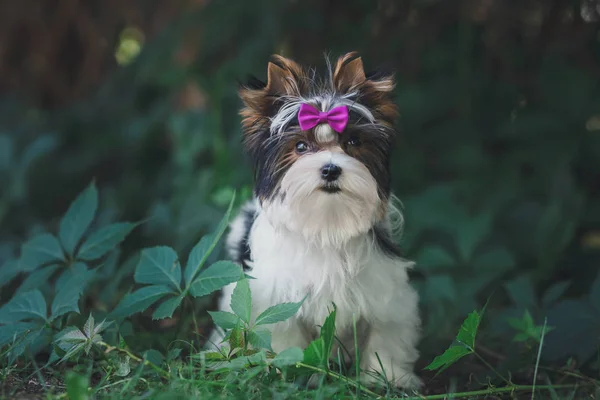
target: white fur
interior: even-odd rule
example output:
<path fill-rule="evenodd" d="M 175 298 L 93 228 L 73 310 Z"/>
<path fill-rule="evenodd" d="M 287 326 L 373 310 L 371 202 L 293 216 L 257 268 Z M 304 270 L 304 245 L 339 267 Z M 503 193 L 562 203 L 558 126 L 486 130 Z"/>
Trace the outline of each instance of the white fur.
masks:
<path fill-rule="evenodd" d="M 388 379 L 400 387 L 413 388 L 420 385 L 420 380 L 413 374 L 413 365 L 418 357 L 416 347 L 420 330 L 417 294 L 408 282 L 407 270 L 413 263 L 387 255 L 377 246 L 372 231 L 381 202 L 377 194 L 377 184 L 364 165 L 341 152 L 324 151 L 301 157 L 288 171 L 280 184 L 280 192 L 286 194 L 267 203 L 246 205 L 257 209 L 257 215 L 250 232 L 249 240 L 253 261 L 250 284 L 253 304 L 252 317 L 255 318 L 268 307 L 285 302 L 297 302 L 309 295 L 297 314 L 288 321 L 271 325 L 273 350 L 279 352 L 291 346 L 306 347 L 314 337 L 309 337 L 307 331 L 317 332 L 335 303 L 337 307 L 336 327 L 338 335 L 352 338 L 352 316 L 369 324 L 368 336 L 358 339 L 363 345 L 360 349 L 361 369 L 381 371 L 378 354 Z M 339 180 L 341 192 L 333 194 L 321 191 L 320 167 L 332 161 L 343 169 Z M 232 224 L 227 242 L 231 256 L 236 257 L 236 246 L 244 233 L 244 223 L 239 216 Z M 230 311 L 230 298 L 235 284 L 225 287 L 220 304 L 222 310 Z M 210 341 L 216 344 L 220 343 L 220 333 L 216 330 Z"/>

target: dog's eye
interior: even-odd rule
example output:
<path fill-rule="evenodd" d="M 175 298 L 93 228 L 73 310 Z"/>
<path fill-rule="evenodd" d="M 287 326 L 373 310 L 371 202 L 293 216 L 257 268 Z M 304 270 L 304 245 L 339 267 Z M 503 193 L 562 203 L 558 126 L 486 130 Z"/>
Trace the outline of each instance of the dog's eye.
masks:
<path fill-rule="evenodd" d="M 297 142 L 295 147 L 297 153 L 305 153 L 309 148 L 307 143 L 303 141 L 298 141 L 300 142 Z"/>
<path fill-rule="evenodd" d="M 353 136 L 348 139 L 347 144 L 351 146 L 360 146 L 362 143 L 358 137 L 354 136 Z"/>

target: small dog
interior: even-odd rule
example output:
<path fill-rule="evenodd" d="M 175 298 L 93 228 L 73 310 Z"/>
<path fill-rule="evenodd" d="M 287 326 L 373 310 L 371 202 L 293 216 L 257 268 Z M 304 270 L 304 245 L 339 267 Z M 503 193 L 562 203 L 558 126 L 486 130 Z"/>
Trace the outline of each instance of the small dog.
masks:
<path fill-rule="evenodd" d="M 268 307 L 285 302 L 297 302 L 307 296 L 298 313 L 288 321 L 270 326 L 273 350 L 277 352 L 293 346 L 304 348 L 318 336 L 319 328 L 335 304 L 337 309 L 336 324 L 337 335 L 350 354 L 354 354 L 353 313 L 356 319 L 361 370 L 382 372 L 397 387 L 416 388 L 422 384 L 413 371 L 421 325 L 418 309 L 418 295 L 409 284 L 407 271 L 414 264 L 403 259 L 391 238 L 394 227 L 403 222 L 391 195 L 389 159 L 398 111 L 390 97 L 395 83 L 392 75 L 366 75 L 361 58 L 354 52 L 339 58 L 334 69 L 328 61 L 325 79 L 319 79 L 314 69 L 306 70 L 290 59 L 275 55 L 268 65 L 268 79 L 266 84 L 254 78 L 240 89 L 245 147 L 255 165 L 255 197 L 232 222 L 226 241 L 229 255 L 256 279 L 250 279 L 254 318 Z M 226 287 L 219 306 L 223 310 L 229 311 L 233 284 Z M 215 330 L 210 342 L 219 344 L 223 333 Z M 373 380 L 372 375 L 363 373 L 361 380 Z"/>

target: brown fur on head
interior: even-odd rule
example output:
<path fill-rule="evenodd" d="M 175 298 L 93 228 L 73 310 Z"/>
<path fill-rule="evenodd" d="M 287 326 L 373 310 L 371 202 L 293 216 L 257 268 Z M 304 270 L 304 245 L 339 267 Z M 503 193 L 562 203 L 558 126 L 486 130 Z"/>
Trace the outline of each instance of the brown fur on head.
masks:
<path fill-rule="evenodd" d="M 346 133 L 339 135 L 330 134 L 328 138 L 350 155 L 360 160 L 372 170 L 372 174 L 379 180 L 382 197 L 389 193 L 388 155 L 394 133 L 393 126 L 399 114 L 391 96 L 395 85 L 393 75 L 370 76 L 365 73 L 362 60 L 355 51 L 339 57 L 333 69 L 328 63 L 328 73 L 322 78 L 317 77 L 315 70 L 304 68 L 293 60 L 277 55 L 273 56 L 267 67 L 267 83 L 255 79 L 251 83 L 240 88 L 239 95 L 244 105 L 241 111 L 245 147 L 254 161 L 257 186 L 256 190 L 259 197 L 267 197 L 272 195 L 279 180 L 296 157 L 293 153 L 293 141 L 303 135 L 315 150 L 324 144 L 309 138 L 315 138 L 315 128 L 308 132 L 301 132 L 297 122 L 297 111 L 301 103 L 307 102 L 324 111 L 342 103 L 349 108 L 350 116 Z M 346 142 L 350 135 L 362 138 L 365 145 L 360 150 L 347 148 Z"/>

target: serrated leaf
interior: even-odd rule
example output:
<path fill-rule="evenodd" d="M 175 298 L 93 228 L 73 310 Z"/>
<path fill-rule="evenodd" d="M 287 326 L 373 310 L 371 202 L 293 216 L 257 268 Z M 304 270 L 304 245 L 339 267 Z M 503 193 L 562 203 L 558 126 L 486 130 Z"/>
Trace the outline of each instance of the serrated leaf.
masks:
<path fill-rule="evenodd" d="M 302 305 L 304 299 L 299 302 L 295 303 L 284 303 L 273 306 L 268 308 L 262 313 L 258 316 L 256 320 L 255 325 L 264 325 L 271 324 L 284 321 L 296 314 Z"/>
<path fill-rule="evenodd" d="M 93 335 L 97 335 L 100 334 L 100 333 L 111 325 L 112 325 L 113 321 L 106 322 L 106 320 L 103 320 L 103 321 L 95 326 L 93 331 Z"/>
<path fill-rule="evenodd" d="M 0 347 L 12 342 L 22 335 L 29 331 L 32 331 L 36 329 L 41 327 L 40 322 L 17 322 L 15 323 L 8 324 L 0 327 Z"/>
<path fill-rule="evenodd" d="M 34 319 L 35 320 L 47 321 L 47 305 L 42 293 L 36 289 L 18 295 L 13 298 L 6 304 L 0 308 L 0 322 L 5 323 L 12 323 L 24 320 Z"/>
<path fill-rule="evenodd" d="M 88 270 L 87 265 L 81 262 L 77 262 L 72 265 L 64 269 L 62 273 L 58 278 L 55 285 L 55 291 L 59 292 L 63 290 L 63 288 L 68 288 L 69 283 L 73 281 L 73 276 L 78 276 L 81 280 L 81 282 L 89 282 L 96 272 L 93 270 Z"/>
<path fill-rule="evenodd" d="M 240 348 L 244 348 L 245 343 L 243 331 L 242 331 L 240 326 L 239 325 L 232 329 L 229 335 L 229 341 L 231 349 Z"/>
<path fill-rule="evenodd" d="M 86 342 L 82 342 L 72 345 L 70 348 L 66 353 L 61 359 L 59 362 L 59 364 L 72 358 L 85 350 Z"/>
<path fill-rule="evenodd" d="M 567 290 L 571 283 L 570 281 L 559 282 L 554 284 L 547 289 L 542 297 L 542 303 L 544 306 L 548 307 L 555 303 Z"/>
<path fill-rule="evenodd" d="M 56 335 L 56 338 L 54 342 L 58 347 L 64 351 L 67 351 L 77 344 L 84 343 L 89 339 L 79 328 L 73 326 L 69 326 Z"/>
<path fill-rule="evenodd" d="M 309 365 L 317 367 L 323 368 L 327 367 L 328 362 L 328 358 L 325 351 L 325 343 L 323 338 L 318 338 L 310 343 L 308 347 L 304 350 L 303 355 L 303 362 Z"/>
<path fill-rule="evenodd" d="M 272 337 L 271 332 L 267 329 L 262 328 L 258 328 L 248 332 L 248 341 L 251 346 L 255 349 L 266 349 L 272 351 L 271 342 L 272 344 Z"/>
<path fill-rule="evenodd" d="M 20 336 L 7 352 L 6 354 L 9 364 L 13 364 L 18 357 L 25 353 L 28 348 L 33 352 L 35 352 L 35 348 L 40 346 L 40 344 L 44 345 L 43 341 L 43 337 L 39 338 L 46 328 L 41 328 L 35 329 L 27 332 Z M 42 339 L 41 343 L 40 339 Z"/>
<path fill-rule="evenodd" d="M 301 348 L 295 347 L 291 347 L 284 350 L 275 356 L 272 361 L 272 365 L 276 367 L 281 369 L 286 367 L 295 365 L 295 364 L 304 360 L 304 354 Z"/>
<path fill-rule="evenodd" d="M 216 291 L 229 284 L 237 281 L 243 277 L 243 273 L 241 269 L 238 265 L 228 261 L 219 261 L 202 271 L 190 286 L 190 293 L 195 297 L 204 296 Z"/>
<path fill-rule="evenodd" d="M 149 248 L 142 250 L 140 259 L 137 266 L 134 276 L 136 282 L 140 283 L 164 285 L 170 285 L 177 290 L 180 290 L 181 274 L 181 269 L 176 252 L 172 248 L 165 246 L 159 246 L 157 247 Z"/>
<path fill-rule="evenodd" d="M 94 271 L 88 271 L 84 264 L 79 264 L 78 267 L 73 266 L 73 273 L 69 274 L 67 278 L 59 284 L 56 285 L 57 293 L 53 301 L 51 319 L 53 320 L 69 312 L 74 312 L 79 313 L 79 307 L 78 305 L 80 297 L 94 273 Z"/>
<path fill-rule="evenodd" d="M 460 329 L 456 337 L 457 341 L 463 344 L 471 349 L 475 349 L 475 340 L 481 318 L 477 311 L 471 312 L 462 324 Z"/>
<path fill-rule="evenodd" d="M 20 268 L 18 260 L 9 260 L 4 263 L 0 268 L 0 287 L 1 287 L 12 281 L 18 274 Z"/>
<path fill-rule="evenodd" d="M 599 311 L 600 311 L 600 272 L 597 277 L 593 283 L 591 288 L 590 291 L 590 300 L 592 305 Z"/>
<path fill-rule="evenodd" d="M 220 327 L 227 330 L 235 328 L 241 319 L 236 315 L 232 313 L 223 311 L 208 311 L 215 324 Z"/>
<path fill-rule="evenodd" d="M 95 322 L 92 314 L 90 313 L 86 322 L 83 327 L 83 332 L 85 336 L 89 338 L 93 336 L 95 324 Z"/>
<path fill-rule="evenodd" d="M 185 270 L 185 279 L 186 287 L 190 288 L 198 275 L 202 267 L 220 240 L 228 225 L 235 198 L 235 192 L 227 210 L 214 232 L 208 235 L 204 236 L 192 250 L 189 255 Z"/>
<path fill-rule="evenodd" d="M 72 203 L 60 222 L 59 229 L 59 238 L 65 249 L 68 254 L 73 255 L 76 247 L 89 227 L 95 215 L 98 204 L 98 194 L 94 181 L 83 191 L 82 191 Z"/>
<path fill-rule="evenodd" d="M 116 308 L 111 314 L 111 318 L 124 318 L 138 312 L 142 312 L 150 306 L 166 295 L 173 293 L 172 289 L 163 285 L 153 285 L 144 287 L 132 293 L 127 294 L 121 301 Z"/>
<path fill-rule="evenodd" d="M 152 318 L 156 320 L 167 318 L 171 318 L 175 310 L 181 303 L 185 295 L 181 294 L 175 297 L 172 297 L 163 302 L 154 312 Z"/>
<path fill-rule="evenodd" d="M 21 271 L 26 272 L 32 271 L 42 265 L 53 262 L 60 262 L 65 258 L 59 242 L 54 236 L 48 233 L 44 233 L 35 236 L 21 246 L 21 257 L 19 261 Z"/>
<path fill-rule="evenodd" d="M 324 342 L 324 348 L 325 354 L 330 355 L 333 347 L 334 339 L 336 330 L 335 325 L 335 320 L 337 312 L 337 309 L 334 307 L 333 311 L 329 314 L 322 326 L 321 330 L 320 335 Z"/>
<path fill-rule="evenodd" d="M 252 305 L 252 301 L 249 283 L 248 279 L 242 279 L 237 282 L 236 286 L 233 291 L 230 304 L 232 311 L 245 322 L 249 323 L 250 321 Z"/>
<path fill-rule="evenodd" d="M 17 294 L 23 293 L 40 287 L 48 284 L 50 278 L 53 274 L 58 268 L 58 265 L 50 265 L 34 271 L 30 273 L 17 290 L 16 293 Z"/>
<path fill-rule="evenodd" d="M 77 254 L 77 258 L 82 260 L 89 261 L 95 260 L 101 257 L 113 249 L 124 240 L 127 235 L 136 227 L 136 224 L 125 222 L 121 223 L 115 223 L 102 228 L 90 235 L 88 239 L 82 244 Z"/>
<path fill-rule="evenodd" d="M 452 345 L 441 355 L 435 357 L 433 361 L 427 366 L 423 369 L 430 370 L 436 370 L 442 368 L 444 369 L 455 363 L 457 361 L 464 356 L 472 353 L 472 351 L 461 345 Z"/>
<path fill-rule="evenodd" d="M 227 363 L 226 367 L 231 370 L 237 370 L 249 368 L 250 366 L 257 365 L 262 365 L 266 364 L 267 359 L 264 351 L 261 351 L 254 354 L 246 356 L 242 356 L 234 359 L 228 363 Z"/>

